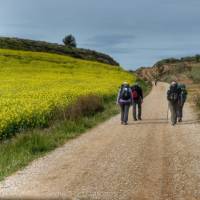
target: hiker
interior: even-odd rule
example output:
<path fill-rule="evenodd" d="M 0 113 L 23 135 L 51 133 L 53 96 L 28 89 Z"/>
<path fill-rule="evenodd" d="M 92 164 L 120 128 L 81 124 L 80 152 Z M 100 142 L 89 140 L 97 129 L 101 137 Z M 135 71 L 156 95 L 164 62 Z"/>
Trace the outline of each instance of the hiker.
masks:
<path fill-rule="evenodd" d="M 156 85 L 157 87 L 158 79 L 155 79 L 154 83 L 155 87 Z"/>
<path fill-rule="evenodd" d="M 168 91 L 167 92 L 167 99 L 169 104 L 169 108 L 171 113 L 171 124 L 174 126 L 177 122 L 178 105 L 181 91 L 180 90 L 176 81 L 172 81 L 172 82 Z"/>
<path fill-rule="evenodd" d="M 129 109 L 132 102 L 131 89 L 128 83 L 126 82 L 124 82 L 121 86 L 121 88 L 119 90 L 117 100 L 117 104 L 119 104 L 121 109 L 121 124 L 127 125 L 128 123 L 128 119 Z"/>
<path fill-rule="evenodd" d="M 179 84 L 178 87 L 179 87 L 181 91 L 180 90 L 180 95 L 178 103 L 178 107 L 177 114 L 178 122 L 182 122 L 183 112 L 183 107 L 187 98 L 187 92 L 185 84 Z"/>
<path fill-rule="evenodd" d="M 132 99 L 133 99 L 132 103 L 133 107 L 133 117 L 134 121 L 141 120 L 143 119 L 141 117 L 142 113 L 142 109 L 143 97 L 143 93 L 142 89 L 137 82 L 136 84 L 131 87 L 132 95 Z M 137 117 L 138 115 L 138 119 Z"/>

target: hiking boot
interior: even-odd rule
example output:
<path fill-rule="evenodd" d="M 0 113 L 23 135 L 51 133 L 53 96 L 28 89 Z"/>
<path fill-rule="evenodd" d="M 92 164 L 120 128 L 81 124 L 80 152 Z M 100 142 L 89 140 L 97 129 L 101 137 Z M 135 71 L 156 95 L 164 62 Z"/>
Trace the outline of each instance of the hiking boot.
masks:
<path fill-rule="evenodd" d="M 175 126 L 176 124 L 176 122 L 172 122 L 172 126 Z"/>
<path fill-rule="evenodd" d="M 182 121 L 181 117 L 178 121 L 178 122 L 182 122 Z"/>
<path fill-rule="evenodd" d="M 134 121 L 137 121 L 137 118 L 134 118 Z"/>

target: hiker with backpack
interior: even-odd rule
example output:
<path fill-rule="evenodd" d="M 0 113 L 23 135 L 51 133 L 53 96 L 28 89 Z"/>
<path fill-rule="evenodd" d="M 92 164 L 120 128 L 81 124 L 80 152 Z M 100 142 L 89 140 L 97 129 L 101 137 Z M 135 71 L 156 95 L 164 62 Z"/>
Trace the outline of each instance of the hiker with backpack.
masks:
<path fill-rule="evenodd" d="M 127 125 L 128 123 L 128 119 L 129 109 L 132 102 L 131 89 L 128 83 L 126 82 L 124 82 L 121 86 L 119 90 L 117 100 L 117 104 L 119 104 L 121 109 L 121 124 Z"/>
<path fill-rule="evenodd" d="M 177 117 L 180 96 L 181 92 L 180 88 L 179 88 L 177 83 L 176 81 L 172 81 L 172 82 L 168 91 L 167 92 L 167 99 L 169 104 L 169 108 L 171 113 L 171 123 L 173 126 L 177 123 L 177 119 L 178 115 Z"/>
<path fill-rule="evenodd" d="M 178 108 L 177 112 L 178 122 L 182 122 L 183 112 L 183 107 L 187 98 L 187 92 L 185 84 L 179 84 L 178 86 L 180 89 L 180 95 L 178 103 Z"/>
<path fill-rule="evenodd" d="M 141 120 L 143 119 L 141 117 L 142 113 L 142 109 L 143 97 L 143 93 L 142 89 L 137 82 L 136 84 L 131 87 L 131 91 L 133 102 L 132 100 L 133 110 L 133 117 L 134 121 Z"/>

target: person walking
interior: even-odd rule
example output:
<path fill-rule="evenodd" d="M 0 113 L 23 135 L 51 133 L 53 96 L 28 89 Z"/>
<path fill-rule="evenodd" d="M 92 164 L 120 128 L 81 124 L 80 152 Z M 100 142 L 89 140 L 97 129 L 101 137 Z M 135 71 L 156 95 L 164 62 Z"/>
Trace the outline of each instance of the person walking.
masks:
<path fill-rule="evenodd" d="M 168 91 L 167 92 L 167 98 L 169 106 L 169 107 L 171 114 L 171 124 L 174 126 L 177 122 L 178 105 L 180 97 L 181 90 L 180 89 L 178 86 L 177 82 L 176 81 L 172 81 L 172 82 Z"/>
<path fill-rule="evenodd" d="M 158 80 L 159 79 L 155 79 L 154 81 L 154 85 L 157 86 Z"/>
<path fill-rule="evenodd" d="M 180 94 L 178 104 L 178 108 L 177 112 L 178 122 L 182 122 L 183 113 L 183 109 L 185 102 L 186 101 L 188 92 L 187 92 L 185 84 L 179 84 L 178 86 L 180 89 Z"/>
<path fill-rule="evenodd" d="M 142 113 L 142 109 L 143 97 L 143 93 L 142 89 L 137 82 L 136 84 L 131 87 L 132 95 L 132 99 L 133 99 L 132 103 L 133 107 L 133 117 L 134 121 L 141 120 L 143 119 L 141 117 Z"/>
<path fill-rule="evenodd" d="M 119 104 L 121 109 L 121 124 L 127 125 L 128 123 L 128 121 L 129 109 L 132 102 L 131 89 L 128 83 L 126 82 L 125 82 L 121 85 L 121 89 L 120 87 L 117 98 L 117 104 Z"/>
<path fill-rule="evenodd" d="M 119 104 L 121 109 L 121 124 L 127 125 L 128 123 L 128 119 L 129 109 L 132 102 L 131 89 L 128 83 L 126 82 L 125 82 L 121 85 L 121 89 L 120 87 L 117 98 L 117 104 Z"/>

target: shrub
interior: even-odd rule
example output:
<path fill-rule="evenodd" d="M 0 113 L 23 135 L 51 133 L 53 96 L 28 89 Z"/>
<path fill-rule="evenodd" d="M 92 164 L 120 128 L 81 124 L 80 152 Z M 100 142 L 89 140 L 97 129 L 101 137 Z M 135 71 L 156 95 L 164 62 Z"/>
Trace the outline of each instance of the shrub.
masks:
<path fill-rule="evenodd" d="M 194 97 L 194 101 L 197 107 L 200 108 L 200 94 L 196 94 Z"/>
<path fill-rule="evenodd" d="M 200 55 L 197 54 L 195 57 L 196 58 L 196 62 L 200 62 Z"/>
<path fill-rule="evenodd" d="M 83 116 L 88 116 L 93 115 L 97 112 L 99 112 L 103 111 L 104 107 L 103 104 L 103 100 L 101 97 L 94 95 L 88 95 L 90 96 L 85 96 L 79 97 L 77 101 L 73 104 L 68 107 L 65 111 L 65 118 L 72 120 L 78 119 L 82 117 Z"/>
<path fill-rule="evenodd" d="M 70 34 L 70 35 L 65 36 L 63 40 L 63 42 L 66 46 L 71 47 L 76 47 L 77 46 L 75 37 L 74 36 Z"/>
<path fill-rule="evenodd" d="M 195 83 L 200 83 L 200 67 L 193 67 L 191 71 L 190 76 Z"/>

